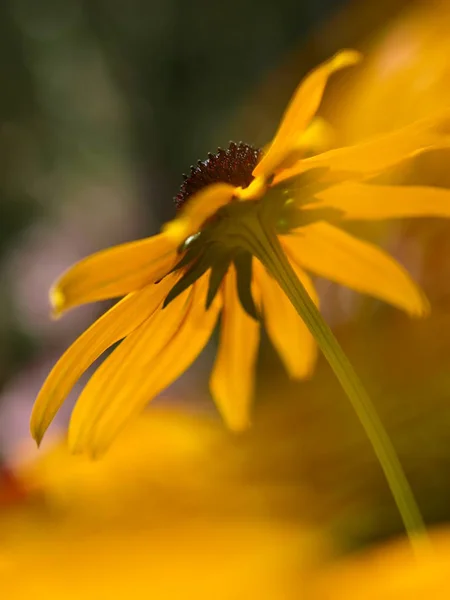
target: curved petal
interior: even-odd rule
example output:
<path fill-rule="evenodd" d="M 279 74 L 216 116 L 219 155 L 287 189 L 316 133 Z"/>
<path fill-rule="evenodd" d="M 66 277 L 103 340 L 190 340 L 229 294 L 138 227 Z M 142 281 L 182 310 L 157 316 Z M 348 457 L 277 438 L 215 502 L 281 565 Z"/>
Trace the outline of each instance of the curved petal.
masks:
<path fill-rule="evenodd" d="M 277 132 L 268 151 L 253 171 L 254 177 L 262 176 L 269 177 L 285 159 L 295 145 L 301 132 L 306 129 L 319 107 L 328 78 L 335 72 L 345 67 L 356 64 L 361 60 L 361 55 L 355 50 L 343 50 L 309 73 L 302 81 L 295 92 L 289 105 L 283 117 Z"/>
<path fill-rule="evenodd" d="M 96 253 L 82 260 L 69 269 L 55 284 L 51 291 L 50 296 L 54 311 L 56 316 L 69 309 L 82 304 L 126 295 L 156 281 L 162 277 L 171 269 L 176 259 L 176 246 L 163 233 L 155 236 L 132 242 L 119 245 Z"/>
<path fill-rule="evenodd" d="M 401 308 L 413 316 L 423 316 L 428 310 L 428 303 L 423 293 L 404 268 L 387 254 L 373 245 L 362 241 L 327 223 L 319 222 L 303 227 L 297 234 L 283 237 L 283 243 L 299 265 L 310 271 L 360 292 L 368 294 Z"/>
<path fill-rule="evenodd" d="M 80 377 L 107 349 L 128 335 L 140 326 L 157 308 L 163 300 L 174 283 L 175 276 L 171 275 L 165 278 L 157 285 L 152 284 L 139 291 L 127 296 L 110 309 L 88 328 L 64 353 L 53 368 L 43 385 L 33 406 L 30 425 L 31 433 L 36 442 L 40 443 L 45 432 L 70 391 Z"/>
<path fill-rule="evenodd" d="M 235 268 L 231 266 L 223 282 L 223 306 L 220 331 L 220 340 L 217 354 L 210 381 L 211 392 L 221 414 L 228 426 L 235 431 L 240 431 L 248 427 L 250 422 L 250 407 L 253 396 L 255 373 L 255 368 L 259 338 L 259 323 L 247 315 L 243 309 L 238 298 Z"/>
<path fill-rule="evenodd" d="M 312 335 L 275 279 L 271 277 L 260 263 L 255 260 L 255 272 L 261 293 L 261 301 L 264 318 L 264 325 L 271 340 L 282 360 L 291 378 L 301 379 L 309 376 L 314 368 L 317 356 L 317 345 Z M 299 267 L 292 263 L 292 267 L 314 301 L 318 306 L 318 297 L 311 280 Z"/>
<path fill-rule="evenodd" d="M 439 115 L 418 121 L 405 127 L 385 134 L 379 135 L 357 144 L 334 149 L 299 161 L 291 167 L 280 172 L 275 178 L 273 183 L 275 184 L 298 175 L 309 169 L 320 167 L 326 167 L 335 171 L 348 172 L 363 176 L 375 175 L 422 151 L 437 148 L 450 147 L 450 136 L 439 131 L 439 127 L 443 125 L 448 121 L 450 114 L 449 109 L 444 112 Z"/>
<path fill-rule="evenodd" d="M 69 445 L 74 452 L 86 452 L 96 457 L 105 451 L 119 432 L 132 417 L 144 409 L 145 405 L 170 384 L 187 369 L 207 343 L 216 322 L 220 306 L 220 300 L 216 298 L 209 310 L 205 312 L 205 305 L 208 280 L 206 274 L 164 309 L 159 309 L 143 324 L 126 338 L 103 363 L 89 381 L 75 406 L 69 428 Z"/>
<path fill-rule="evenodd" d="M 204 222 L 213 215 L 217 210 L 231 201 L 234 195 L 236 188 L 231 185 L 224 183 L 215 183 L 208 186 L 189 198 L 188 202 L 184 205 L 176 219 L 167 223 L 162 230 L 177 246 L 184 241 L 190 236 L 198 232 Z"/>
<path fill-rule="evenodd" d="M 450 217 L 450 191 L 442 188 L 413 186 L 401 186 L 375 185 L 352 182 L 347 182 L 326 189 L 315 194 L 316 199 L 321 200 L 320 204 L 310 204 L 307 209 L 316 209 L 323 206 L 337 209 L 342 212 L 342 218 L 348 220 L 371 220 L 410 217 L 429 217 L 433 216 L 442 217 Z"/>

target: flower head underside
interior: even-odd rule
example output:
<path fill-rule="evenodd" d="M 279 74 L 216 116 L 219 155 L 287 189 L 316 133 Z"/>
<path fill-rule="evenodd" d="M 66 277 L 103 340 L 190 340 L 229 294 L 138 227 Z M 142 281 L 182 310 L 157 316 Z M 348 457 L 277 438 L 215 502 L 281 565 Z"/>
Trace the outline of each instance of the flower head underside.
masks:
<path fill-rule="evenodd" d="M 259 228 L 270 232 L 311 299 L 318 305 L 318 297 L 309 274 L 321 276 L 385 301 L 417 317 L 426 313 L 429 307 L 422 291 L 397 262 L 378 248 L 345 232 L 339 225 L 352 220 L 366 220 L 421 216 L 450 216 L 450 192 L 440 188 L 373 184 L 374 177 L 417 153 L 448 145 L 450 139 L 439 129 L 447 114 L 424 120 L 357 145 L 333 149 L 317 154 L 311 152 L 315 118 L 327 80 L 335 71 L 359 62 L 359 53 L 344 50 L 306 76 L 297 89 L 273 140 L 264 153 L 243 143 L 233 144 L 193 166 L 176 197 L 177 214 L 158 235 L 101 251 L 77 263 L 62 276 L 51 292 L 55 313 L 59 314 L 79 304 L 110 298 L 122 298 L 74 342 L 57 363 L 41 389 L 33 410 L 30 429 L 38 443 L 79 376 L 112 345 L 121 342 L 94 373 L 77 400 L 69 428 L 69 442 L 73 450 L 98 454 L 104 451 L 130 418 L 185 371 L 203 349 L 220 317 L 220 341 L 209 387 L 220 412 L 230 427 L 238 431 L 249 426 L 255 367 L 261 323 L 265 328 L 289 375 L 297 380 L 311 375 L 317 354 L 315 339 L 268 268 L 265 256 L 271 250 L 254 232 Z"/>

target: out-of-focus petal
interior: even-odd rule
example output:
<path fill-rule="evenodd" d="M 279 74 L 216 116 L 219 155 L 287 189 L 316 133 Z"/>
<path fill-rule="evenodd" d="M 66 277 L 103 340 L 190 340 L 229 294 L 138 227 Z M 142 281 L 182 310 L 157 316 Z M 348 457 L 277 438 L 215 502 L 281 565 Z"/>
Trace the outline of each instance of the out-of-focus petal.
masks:
<path fill-rule="evenodd" d="M 183 207 L 176 219 L 167 223 L 163 228 L 164 234 L 168 236 L 177 246 L 181 243 L 188 237 L 198 232 L 204 222 L 209 218 L 214 215 L 217 210 L 231 201 L 235 192 L 235 187 L 229 184 L 223 183 L 216 183 L 208 186 L 192 196 Z"/>
<path fill-rule="evenodd" d="M 132 417 L 144 409 L 145 405 L 170 384 L 188 368 L 207 343 L 216 322 L 220 305 L 220 296 L 216 298 L 209 310 L 205 312 L 205 304 L 208 280 L 207 274 L 163 309 L 157 310 L 152 317 L 126 338 L 98 369 L 84 389 L 74 409 L 69 428 L 69 445 L 74 452 L 87 452 L 94 456 L 102 454 L 121 430 Z"/>
<path fill-rule="evenodd" d="M 50 293 L 51 300 L 56 316 L 69 309 L 82 304 L 110 298 L 120 297 L 137 290 L 156 281 L 165 275 L 174 264 L 176 257 L 175 251 L 176 247 L 166 235 L 160 234 L 152 237 L 116 246 L 96 253 L 82 260 L 69 269 L 55 284 Z"/>
<path fill-rule="evenodd" d="M 307 270 L 360 292 L 368 294 L 401 308 L 413 316 L 421 316 L 428 312 L 428 303 L 423 293 L 403 267 L 382 250 L 347 233 L 325 222 L 317 222 L 298 230 L 296 234 L 283 237 L 283 243 L 298 264 Z"/>
<path fill-rule="evenodd" d="M 373 175 L 392 167 L 406 158 L 426 149 L 450 147 L 450 136 L 438 130 L 449 122 L 450 110 L 447 110 L 433 117 L 421 120 L 405 127 L 383 135 L 379 135 L 355 145 L 333 149 L 318 155 L 299 161 L 291 167 L 280 172 L 274 179 L 274 184 L 293 177 L 313 168 L 322 167 L 327 167 L 335 171 L 349 172 L 361 176 Z"/>
<path fill-rule="evenodd" d="M 261 264 L 255 261 L 255 274 L 261 293 L 261 301 L 266 329 L 273 344 L 280 356 L 290 376 L 297 379 L 305 378 L 310 375 L 314 367 L 317 356 L 317 346 L 312 335 L 277 282 L 270 276 Z M 297 275 L 313 300 L 318 306 L 318 297 L 311 280 L 304 271 L 294 263 L 291 263 Z"/>
<path fill-rule="evenodd" d="M 328 78 L 335 72 L 345 67 L 356 64 L 361 60 L 361 55 L 355 50 L 343 50 L 308 74 L 298 87 L 283 117 L 277 132 L 268 151 L 253 171 L 253 176 L 270 176 L 284 160 L 296 144 L 300 134 L 308 125 L 314 116 L 320 104 Z"/>
<path fill-rule="evenodd" d="M 370 220 L 412 217 L 450 217 L 450 190 L 432 187 L 375 185 L 352 182 L 346 182 L 339 185 L 333 186 L 315 194 L 315 197 L 321 202 L 308 205 L 308 209 L 316 209 L 320 207 L 328 207 L 337 209 L 342 212 L 342 218 L 348 220 Z"/>
<path fill-rule="evenodd" d="M 30 426 L 32 435 L 39 445 L 45 432 L 70 391 L 76 382 L 81 376 L 107 349 L 131 333 L 145 321 L 158 307 L 174 283 L 177 276 L 169 275 L 157 285 L 153 284 L 127 296 L 104 314 L 85 331 L 67 350 L 58 361 L 47 378 L 40 391 L 33 408 Z"/>
<path fill-rule="evenodd" d="M 253 395 L 255 374 L 255 367 L 259 338 L 259 324 L 246 313 L 242 307 L 238 298 L 235 268 L 230 268 L 223 282 L 223 307 L 221 321 L 219 348 L 210 381 L 210 389 L 219 410 L 225 421 L 232 430 L 239 431 L 245 429 L 250 424 L 250 407 Z"/>
<path fill-rule="evenodd" d="M 298 136 L 292 140 L 292 145 L 282 162 L 277 166 L 277 171 L 280 172 L 293 166 L 300 160 L 307 156 L 316 155 L 324 152 L 335 146 L 336 138 L 335 131 L 331 125 L 323 118 L 316 116 L 312 120 L 306 129 L 300 132 Z M 268 150 L 270 146 L 268 146 L 264 151 Z"/>

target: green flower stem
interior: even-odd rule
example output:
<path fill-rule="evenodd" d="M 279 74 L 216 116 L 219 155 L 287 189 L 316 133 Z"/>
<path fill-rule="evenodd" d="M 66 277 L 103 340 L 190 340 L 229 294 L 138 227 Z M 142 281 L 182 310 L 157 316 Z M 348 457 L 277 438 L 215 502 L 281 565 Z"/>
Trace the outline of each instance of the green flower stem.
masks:
<path fill-rule="evenodd" d="M 252 247 L 252 252 L 264 265 L 277 281 L 316 340 L 325 357 L 329 363 L 354 409 L 370 441 L 383 470 L 414 550 L 423 553 L 426 536 L 426 529 L 419 509 L 394 447 L 366 391 L 343 350 L 291 266 L 275 233 L 261 223 L 257 226 L 255 222 L 247 223 L 247 241 Z"/>

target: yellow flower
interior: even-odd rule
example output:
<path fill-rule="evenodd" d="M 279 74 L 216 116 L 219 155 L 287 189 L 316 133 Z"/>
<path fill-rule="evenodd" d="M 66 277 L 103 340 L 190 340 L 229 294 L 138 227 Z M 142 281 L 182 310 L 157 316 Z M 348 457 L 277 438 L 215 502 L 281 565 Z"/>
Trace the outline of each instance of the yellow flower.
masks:
<path fill-rule="evenodd" d="M 231 429 L 241 430 L 248 426 L 261 319 L 291 378 L 306 378 L 312 371 L 316 356 L 316 345 L 311 333 L 267 269 L 274 253 L 286 255 L 293 270 L 315 303 L 318 298 L 307 271 L 374 296 L 418 316 L 427 312 L 427 300 L 405 270 L 385 253 L 336 227 L 337 220 L 372 219 L 427 215 L 450 216 L 450 192 L 436 188 L 375 185 L 373 177 L 416 153 L 448 144 L 448 138 L 438 128 L 446 114 L 424 120 L 384 136 L 372 138 L 360 144 L 311 155 L 314 147 L 314 116 L 320 104 L 328 77 L 338 70 L 361 60 L 357 51 L 342 51 L 310 73 L 299 85 L 271 144 L 264 153 L 245 144 L 233 144 L 197 165 L 187 177 L 177 197 L 178 214 L 158 235 L 99 252 L 74 265 L 57 283 L 50 296 L 57 314 L 80 304 L 110 298 L 125 297 L 99 319 L 65 352 L 46 380 L 35 403 L 31 420 L 31 431 L 38 443 L 78 377 L 105 351 L 120 340 L 124 340 L 95 372 L 79 397 L 69 425 L 69 444 L 74 451 L 86 451 L 96 456 L 105 450 L 123 426 L 160 392 L 188 368 L 206 344 L 221 314 L 219 349 L 211 378 L 211 391 L 221 413 Z M 262 223 L 266 238 L 258 239 L 254 223 Z"/>
<path fill-rule="evenodd" d="M 406 599 L 410 600 L 439 599 L 448 598 L 450 593 L 450 578 L 448 566 L 450 558 L 450 532 L 447 526 L 430 532 L 432 548 L 424 548 L 419 560 L 412 551 L 408 539 L 399 539 L 359 553 L 349 558 L 340 560 L 321 570 L 313 586 L 312 597 L 318 600 L 384 600 Z"/>
<path fill-rule="evenodd" d="M 450 15 L 450 4 L 445 0 L 431 1 L 419 0 L 404 5 L 395 18 L 374 31 L 366 43 L 368 58 L 339 98 L 339 105 L 347 106 L 346 114 L 339 117 L 339 128 L 347 140 L 357 141 L 374 133 L 400 127 L 447 107 L 450 90 L 450 71 L 448 58 L 450 49 L 450 40 L 447 34 Z M 330 120 L 338 114 L 331 103 Z"/>
<path fill-rule="evenodd" d="M 273 482 L 269 470 L 248 485 L 249 448 L 240 453 L 213 419 L 158 409 L 135 420 L 102 461 L 92 461 L 83 456 L 70 456 L 63 439 L 13 471 L 16 486 L 24 489 L 21 496 L 1 502 L 2 481 L 0 477 L 0 586 L 2 598 L 49 600 L 104 600 L 184 599 L 245 600 L 253 597 L 268 600 L 299 598 L 299 592 L 332 549 L 328 539 L 311 521 L 302 521 L 282 513 L 288 503 L 301 502 L 306 516 L 312 500 L 287 479 L 280 488 L 278 476 Z"/>

